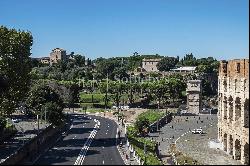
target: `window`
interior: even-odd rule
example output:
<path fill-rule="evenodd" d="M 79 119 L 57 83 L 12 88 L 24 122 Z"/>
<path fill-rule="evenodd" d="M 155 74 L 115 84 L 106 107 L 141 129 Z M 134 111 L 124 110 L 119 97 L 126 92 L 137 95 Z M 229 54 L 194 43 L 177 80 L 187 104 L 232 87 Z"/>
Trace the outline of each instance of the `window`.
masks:
<path fill-rule="evenodd" d="M 240 63 L 237 63 L 237 73 L 240 73 Z"/>

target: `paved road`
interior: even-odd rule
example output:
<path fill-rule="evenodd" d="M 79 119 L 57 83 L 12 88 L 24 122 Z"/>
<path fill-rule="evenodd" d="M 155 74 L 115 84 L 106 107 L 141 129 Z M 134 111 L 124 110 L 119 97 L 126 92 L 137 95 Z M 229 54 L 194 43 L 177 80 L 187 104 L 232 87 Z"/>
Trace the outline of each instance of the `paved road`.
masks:
<path fill-rule="evenodd" d="M 160 143 L 159 149 L 160 151 L 161 157 L 165 164 L 166 163 L 171 164 L 171 162 L 168 157 L 170 148 L 170 144 L 174 143 L 181 135 L 191 130 L 202 127 L 205 133 L 207 133 L 206 128 L 211 125 L 217 125 L 217 115 L 202 115 L 198 116 L 177 116 L 173 117 L 172 121 L 160 129 L 160 132 L 150 133 L 148 139 L 153 139 Z M 200 136 L 202 135 L 198 135 L 196 136 Z"/>
<path fill-rule="evenodd" d="M 21 121 L 17 123 L 14 123 L 15 126 L 17 130 L 17 133 L 11 138 L 0 144 L 0 163 L 2 162 L 8 157 L 12 154 L 16 152 L 20 147 L 29 141 L 34 137 L 37 135 L 37 120 L 33 118 L 28 118 L 24 115 L 13 115 L 12 118 L 15 119 L 20 119 Z M 45 127 L 49 125 L 48 123 L 44 124 L 46 123 L 39 121 L 40 132 L 45 129 Z"/>
<path fill-rule="evenodd" d="M 75 164 L 84 165 L 120 165 L 125 165 L 116 147 L 116 141 L 117 125 L 111 120 L 95 116 L 86 116 L 79 114 L 72 115 L 73 125 L 69 132 L 67 136 L 57 142 L 54 147 L 53 147 L 39 158 L 34 164 L 41 165 L 71 165 Z"/>

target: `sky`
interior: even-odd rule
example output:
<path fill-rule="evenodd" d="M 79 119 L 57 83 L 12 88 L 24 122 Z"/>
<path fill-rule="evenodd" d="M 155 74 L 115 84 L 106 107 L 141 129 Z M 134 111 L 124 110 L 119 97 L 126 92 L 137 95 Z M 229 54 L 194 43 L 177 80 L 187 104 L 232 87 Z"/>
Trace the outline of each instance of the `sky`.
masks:
<path fill-rule="evenodd" d="M 131 56 L 135 51 L 141 54 L 159 54 L 165 56 L 178 56 L 182 57 L 186 54 L 191 53 L 198 58 L 212 56 L 219 60 L 224 60 L 244 58 L 249 58 L 249 0 L 21 0 L 0 0 L 0 24 L 9 28 L 13 28 L 32 32 L 33 38 L 32 57 L 39 57 L 48 56 L 52 49 L 57 47 L 65 49 L 68 53 L 73 52 L 81 54 L 89 58 L 94 59 L 100 57 Z"/>

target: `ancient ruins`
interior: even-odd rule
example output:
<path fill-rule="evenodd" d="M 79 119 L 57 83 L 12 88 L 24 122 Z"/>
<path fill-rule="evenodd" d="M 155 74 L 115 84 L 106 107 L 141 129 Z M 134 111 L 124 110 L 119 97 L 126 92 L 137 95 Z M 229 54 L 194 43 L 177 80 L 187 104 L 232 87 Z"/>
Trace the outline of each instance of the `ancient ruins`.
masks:
<path fill-rule="evenodd" d="M 200 113 L 202 105 L 201 103 L 202 103 L 201 95 L 202 91 L 201 86 L 201 80 L 188 80 L 187 83 L 187 90 L 186 88 L 187 96 L 187 107 L 188 111 L 187 112 L 189 113 L 198 115 Z"/>
<path fill-rule="evenodd" d="M 234 159 L 239 160 L 244 164 L 248 164 L 249 160 L 249 97 L 249 60 L 247 59 L 223 61 L 220 62 L 218 88 L 218 96 L 219 100 L 218 105 L 218 137 L 219 141 L 223 143 L 223 147 L 226 152 L 231 155 Z"/>

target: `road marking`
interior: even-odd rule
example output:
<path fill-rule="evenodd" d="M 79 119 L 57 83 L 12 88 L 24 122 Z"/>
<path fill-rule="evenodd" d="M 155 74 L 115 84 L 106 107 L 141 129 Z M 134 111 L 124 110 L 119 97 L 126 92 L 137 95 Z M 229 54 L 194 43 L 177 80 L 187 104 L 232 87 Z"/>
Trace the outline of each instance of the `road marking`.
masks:
<path fill-rule="evenodd" d="M 97 124 L 95 124 L 94 128 L 91 132 L 87 140 L 81 150 L 74 164 L 75 165 L 82 165 L 83 162 L 85 158 L 87 152 L 91 144 L 91 143 L 97 132 L 97 128 L 99 128 L 100 123 L 97 119 L 96 121 L 95 120 L 93 121 L 97 122 Z"/>

